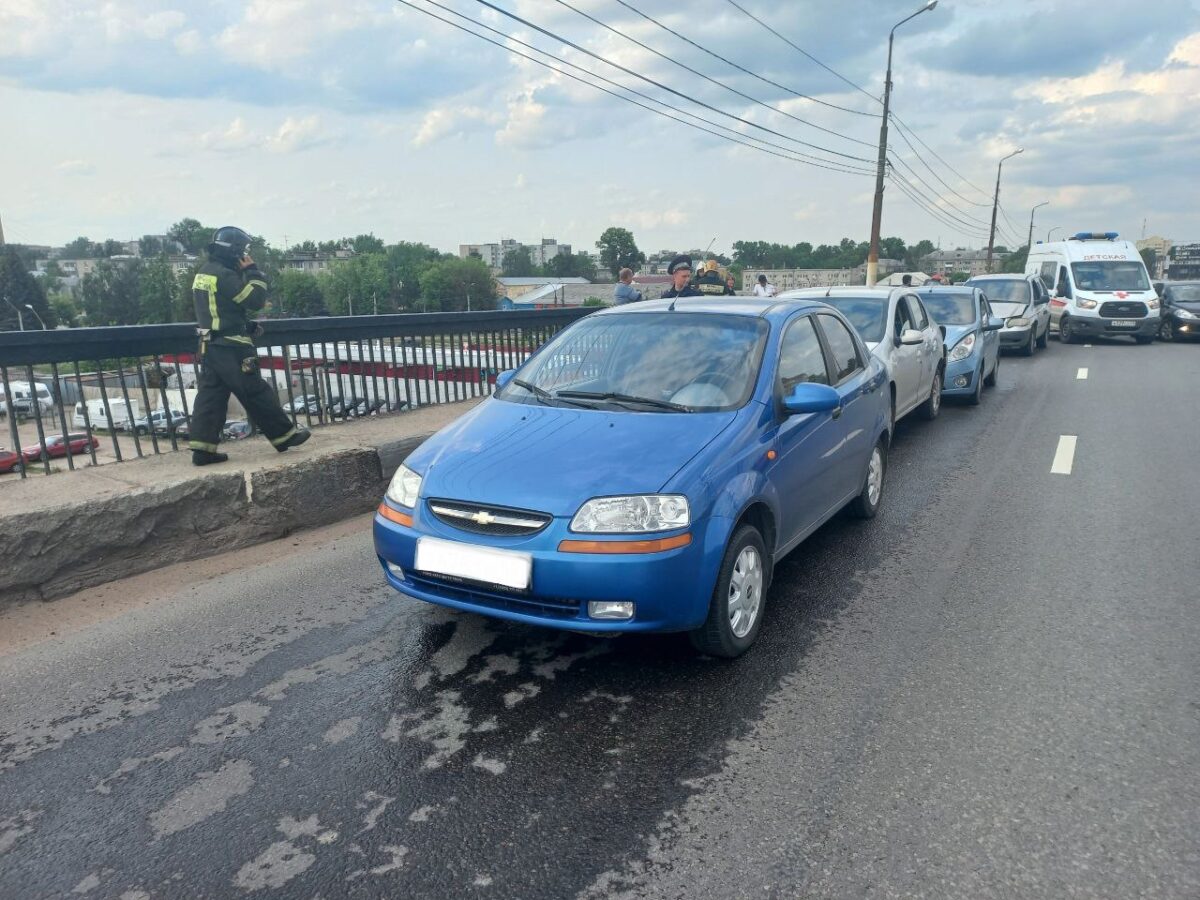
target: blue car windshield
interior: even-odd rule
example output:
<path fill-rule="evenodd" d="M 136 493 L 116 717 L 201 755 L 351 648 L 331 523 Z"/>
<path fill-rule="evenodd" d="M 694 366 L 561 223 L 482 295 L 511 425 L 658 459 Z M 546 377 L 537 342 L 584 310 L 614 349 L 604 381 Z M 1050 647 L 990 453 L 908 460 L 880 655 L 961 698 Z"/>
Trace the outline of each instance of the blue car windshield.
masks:
<path fill-rule="evenodd" d="M 889 300 L 885 297 L 830 296 L 819 298 L 842 312 L 858 332 L 863 341 L 877 343 L 883 340 L 886 324 L 886 316 Z"/>
<path fill-rule="evenodd" d="M 708 412 L 738 409 L 749 400 L 755 385 L 770 328 L 765 320 L 749 316 L 668 311 L 652 313 L 634 312 L 591 316 L 566 329 L 536 355 L 497 396 L 514 402 L 629 410 L 635 412 Z"/>
<path fill-rule="evenodd" d="M 920 295 L 931 317 L 940 325 L 973 325 L 977 320 L 974 298 L 971 293 L 951 294 L 940 294 L 929 292 Z"/>
<path fill-rule="evenodd" d="M 1145 266 L 1140 260 L 1118 261 L 1089 261 L 1072 263 L 1071 268 L 1076 287 L 1081 290 L 1102 292 L 1125 291 L 1146 291 L 1151 289 Z"/>

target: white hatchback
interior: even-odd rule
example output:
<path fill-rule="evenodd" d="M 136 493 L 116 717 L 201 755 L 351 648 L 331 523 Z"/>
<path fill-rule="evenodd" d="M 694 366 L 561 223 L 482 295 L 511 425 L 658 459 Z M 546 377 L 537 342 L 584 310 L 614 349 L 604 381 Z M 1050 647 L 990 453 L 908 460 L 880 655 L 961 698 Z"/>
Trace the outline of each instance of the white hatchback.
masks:
<path fill-rule="evenodd" d="M 869 349 L 886 366 L 892 397 L 892 423 L 915 410 L 927 421 L 936 418 L 940 410 L 945 368 L 945 351 L 942 332 L 911 287 L 894 288 L 848 286 L 794 290 L 779 295 L 779 299 L 821 300 L 837 309 L 852 323 Z"/>

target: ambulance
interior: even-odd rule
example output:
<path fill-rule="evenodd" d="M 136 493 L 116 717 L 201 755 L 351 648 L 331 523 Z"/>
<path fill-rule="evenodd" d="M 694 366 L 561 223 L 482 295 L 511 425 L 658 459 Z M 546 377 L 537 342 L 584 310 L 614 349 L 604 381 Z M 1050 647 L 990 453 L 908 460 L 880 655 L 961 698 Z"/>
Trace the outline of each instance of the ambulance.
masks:
<path fill-rule="evenodd" d="M 1070 343 L 1100 336 L 1131 336 L 1140 344 L 1152 343 L 1160 327 L 1160 302 L 1141 257 L 1133 242 L 1120 240 L 1117 232 L 1080 232 L 1065 240 L 1036 244 L 1029 254 L 1025 274 L 1039 276 L 1050 292 L 1051 329 L 1057 332 L 1062 343 Z"/>

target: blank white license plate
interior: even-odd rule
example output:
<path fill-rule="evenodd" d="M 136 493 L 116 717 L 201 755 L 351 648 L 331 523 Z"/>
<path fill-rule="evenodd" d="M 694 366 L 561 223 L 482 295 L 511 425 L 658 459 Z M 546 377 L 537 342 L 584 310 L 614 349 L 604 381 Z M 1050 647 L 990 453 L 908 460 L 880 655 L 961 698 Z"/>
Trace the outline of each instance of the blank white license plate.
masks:
<path fill-rule="evenodd" d="M 448 541 L 427 537 L 420 537 L 417 544 L 415 563 L 417 571 L 485 584 L 491 584 L 522 591 L 529 590 L 531 583 L 532 557 L 528 554 Z"/>
<path fill-rule="evenodd" d="M 1121 328 L 1134 328 L 1138 327 L 1140 323 L 1134 320 L 1114 320 L 1110 323 L 1112 327 Z"/>

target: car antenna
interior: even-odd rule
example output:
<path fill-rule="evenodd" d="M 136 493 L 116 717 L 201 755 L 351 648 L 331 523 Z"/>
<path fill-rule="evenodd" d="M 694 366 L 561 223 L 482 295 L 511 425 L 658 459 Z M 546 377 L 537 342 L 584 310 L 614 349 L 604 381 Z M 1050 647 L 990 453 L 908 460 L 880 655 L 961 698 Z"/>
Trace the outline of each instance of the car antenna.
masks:
<path fill-rule="evenodd" d="M 676 303 L 679 298 L 677 296 L 672 299 L 672 303 L 669 306 L 667 311 L 674 311 Z"/>
<path fill-rule="evenodd" d="M 824 298 L 828 298 L 831 295 L 832 287 L 830 285 Z"/>

